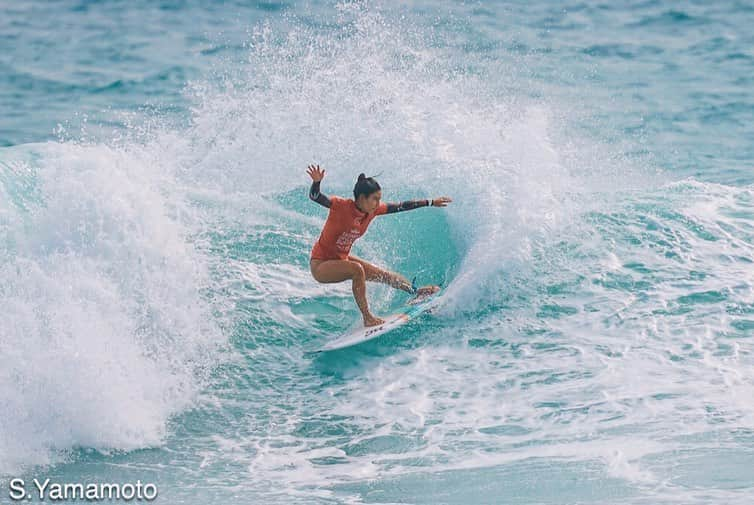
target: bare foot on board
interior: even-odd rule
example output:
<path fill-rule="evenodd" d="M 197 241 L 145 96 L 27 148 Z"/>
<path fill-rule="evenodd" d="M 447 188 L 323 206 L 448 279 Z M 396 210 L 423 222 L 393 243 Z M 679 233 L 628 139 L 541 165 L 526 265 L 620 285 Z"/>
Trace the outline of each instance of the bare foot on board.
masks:
<path fill-rule="evenodd" d="M 364 326 L 367 327 L 376 326 L 384 323 L 385 321 L 382 319 L 371 315 L 369 316 L 364 318 Z"/>

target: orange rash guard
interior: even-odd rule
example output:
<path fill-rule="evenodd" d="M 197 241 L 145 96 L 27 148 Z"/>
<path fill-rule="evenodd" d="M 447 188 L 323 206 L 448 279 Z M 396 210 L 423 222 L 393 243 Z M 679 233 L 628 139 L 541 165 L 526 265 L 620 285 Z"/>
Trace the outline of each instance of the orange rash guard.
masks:
<path fill-rule="evenodd" d="M 343 260 L 347 259 L 353 242 L 365 233 L 371 221 L 377 216 L 387 213 L 388 207 L 385 202 L 381 202 L 373 214 L 364 213 L 357 208 L 353 199 L 347 199 L 335 196 L 328 197 L 331 203 L 328 216 L 319 238 L 312 249 L 310 259 L 318 259 L 322 260 L 339 259 Z"/>

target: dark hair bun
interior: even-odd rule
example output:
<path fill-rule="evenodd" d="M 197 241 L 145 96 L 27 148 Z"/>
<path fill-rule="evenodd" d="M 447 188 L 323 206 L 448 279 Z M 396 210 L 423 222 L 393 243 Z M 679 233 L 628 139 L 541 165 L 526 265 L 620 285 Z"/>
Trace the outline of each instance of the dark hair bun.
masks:
<path fill-rule="evenodd" d="M 364 173 L 360 173 L 358 177 L 357 181 L 354 187 L 354 199 L 358 199 L 359 195 L 364 195 L 368 196 L 373 193 L 381 189 L 379 184 L 375 179 L 371 177 L 367 178 Z"/>

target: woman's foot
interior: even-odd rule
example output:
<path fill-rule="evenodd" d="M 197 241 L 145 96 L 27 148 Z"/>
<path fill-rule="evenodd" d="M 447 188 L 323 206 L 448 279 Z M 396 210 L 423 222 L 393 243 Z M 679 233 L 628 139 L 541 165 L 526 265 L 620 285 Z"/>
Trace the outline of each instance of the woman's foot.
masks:
<path fill-rule="evenodd" d="M 382 319 L 371 315 L 368 316 L 364 317 L 364 323 L 365 327 L 377 326 L 386 322 Z"/>
<path fill-rule="evenodd" d="M 429 285 L 417 289 L 416 296 L 421 297 L 432 294 L 440 290 L 440 287 L 436 285 Z"/>
<path fill-rule="evenodd" d="M 415 296 L 406 303 L 409 305 L 413 305 L 421 302 L 433 294 L 440 290 L 440 287 L 435 285 L 429 285 L 417 289 Z"/>

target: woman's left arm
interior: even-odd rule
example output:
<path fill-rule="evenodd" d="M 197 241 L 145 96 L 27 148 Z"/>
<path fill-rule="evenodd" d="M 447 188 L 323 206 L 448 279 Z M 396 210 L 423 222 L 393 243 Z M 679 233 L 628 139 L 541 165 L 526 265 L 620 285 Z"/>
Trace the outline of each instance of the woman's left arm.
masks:
<path fill-rule="evenodd" d="M 444 196 L 431 200 L 427 199 L 417 200 L 408 200 L 397 203 L 387 203 L 387 208 L 386 212 L 387 214 L 415 209 L 421 207 L 431 206 L 444 207 L 453 200 L 449 197 Z"/>

